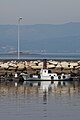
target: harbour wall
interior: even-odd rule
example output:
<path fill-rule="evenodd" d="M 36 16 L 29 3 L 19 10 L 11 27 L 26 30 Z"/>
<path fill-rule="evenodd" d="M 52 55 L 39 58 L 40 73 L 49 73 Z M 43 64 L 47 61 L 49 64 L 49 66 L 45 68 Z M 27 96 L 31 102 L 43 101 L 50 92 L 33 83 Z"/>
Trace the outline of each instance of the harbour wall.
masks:
<path fill-rule="evenodd" d="M 0 77 L 5 76 L 3 77 L 10 76 L 15 76 L 15 73 L 18 73 L 19 74 L 23 72 L 25 73 L 32 74 L 38 74 L 40 70 L 44 67 L 46 67 L 52 71 L 53 72 L 57 72 L 58 74 L 63 73 L 69 74 L 69 73 L 73 75 L 80 75 L 80 60 L 73 60 L 67 59 L 69 60 L 64 59 L 66 60 L 62 60 L 46 59 L 18 59 L 20 60 L 16 59 L 0 59 Z M 46 61 L 46 66 L 45 64 Z"/>

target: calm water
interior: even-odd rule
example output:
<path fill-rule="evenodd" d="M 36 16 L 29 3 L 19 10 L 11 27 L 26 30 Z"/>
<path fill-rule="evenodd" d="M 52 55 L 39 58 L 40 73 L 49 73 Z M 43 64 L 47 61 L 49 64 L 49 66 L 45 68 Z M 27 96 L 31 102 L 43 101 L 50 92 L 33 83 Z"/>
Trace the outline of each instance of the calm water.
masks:
<path fill-rule="evenodd" d="M 20 54 L 20 59 L 80 59 L 80 53 L 48 53 L 46 54 Z M 17 59 L 17 54 L 0 54 L 0 59 Z"/>
<path fill-rule="evenodd" d="M 14 83 L 0 83 L 0 120 L 80 120 L 80 83 L 76 82 L 74 83 L 69 83 L 64 86 L 60 86 L 56 88 L 54 88 L 50 91 L 47 94 L 43 93 L 42 89 L 41 89 L 37 87 L 30 87 L 25 85 L 19 85 L 16 87 L 15 88 Z"/>

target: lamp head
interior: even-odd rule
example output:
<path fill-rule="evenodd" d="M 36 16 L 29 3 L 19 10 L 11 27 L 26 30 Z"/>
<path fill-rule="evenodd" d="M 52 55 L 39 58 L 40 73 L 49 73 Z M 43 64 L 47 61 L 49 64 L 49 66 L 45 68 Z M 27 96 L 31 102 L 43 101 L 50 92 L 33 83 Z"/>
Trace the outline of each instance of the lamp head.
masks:
<path fill-rule="evenodd" d="M 22 18 L 23 17 L 18 18 L 21 20 Z"/>
<path fill-rule="evenodd" d="M 18 21 L 20 22 L 21 19 L 22 21 L 22 17 L 19 17 Z"/>

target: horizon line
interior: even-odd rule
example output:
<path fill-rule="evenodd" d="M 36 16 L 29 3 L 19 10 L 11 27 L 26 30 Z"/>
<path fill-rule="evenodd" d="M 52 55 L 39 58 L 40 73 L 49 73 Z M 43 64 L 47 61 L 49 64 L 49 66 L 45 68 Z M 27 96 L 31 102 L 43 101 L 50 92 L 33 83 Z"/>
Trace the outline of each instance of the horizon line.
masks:
<path fill-rule="evenodd" d="M 74 23 L 79 24 L 80 24 L 80 22 L 66 22 L 64 23 L 55 23 L 57 24 L 53 23 L 40 23 L 28 24 L 23 24 L 22 22 L 21 26 L 27 25 L 31 26 L 29 25 L 59 25 L 72 24 L 76 24 Z M 0 24 L 1 25 L 18 25 L 16 24 Z"/>

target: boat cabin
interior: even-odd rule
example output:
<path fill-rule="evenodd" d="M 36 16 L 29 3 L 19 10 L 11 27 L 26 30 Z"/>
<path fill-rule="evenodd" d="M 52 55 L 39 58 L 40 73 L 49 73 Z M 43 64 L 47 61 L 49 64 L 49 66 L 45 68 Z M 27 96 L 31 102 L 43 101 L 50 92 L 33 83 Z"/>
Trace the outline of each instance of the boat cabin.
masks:
<path fill-rule="evenodd" d="M 40 74 L 41 79 L 49 80 L 54 79 L 58 79 L 58 77 L 57 73 L 52 73 L 51 70 L 45 69 L 41 69 Z"/>

